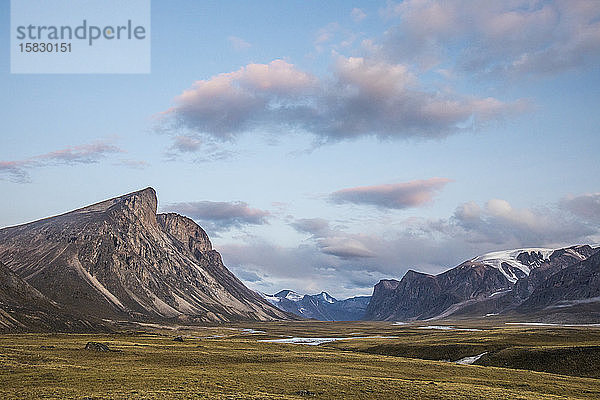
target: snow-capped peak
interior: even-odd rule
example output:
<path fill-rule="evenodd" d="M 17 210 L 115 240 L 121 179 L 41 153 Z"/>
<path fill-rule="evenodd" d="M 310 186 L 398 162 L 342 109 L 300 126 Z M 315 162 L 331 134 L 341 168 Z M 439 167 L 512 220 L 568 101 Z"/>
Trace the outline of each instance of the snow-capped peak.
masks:
<path fill-rule="evenodd" d="M 281 298 L 273 295 L 269 295 L 259 291 L 257 293 L 263 298 L 272 304 L 275 305 L 281 301 Z"/>
<path fill-rule="evenodd" d="M 324 292 L 321 292 L 319 296 L 321 296 L 326 302 L 331 303 L 335 303 L 337 300 L 331 296 L 327 293 L 323 291 Z"/>
<path fill-rule="evenodd" d="M 298 301 L 302 299 L 304 295 L 301 295 L 291 290 L 282 290 L 273 296 L 281 299 L 283 298 L 287 299 L 291 301 Z"/>
<path fill-rule="evenodd" d="M 496 268 L 512 283 L 516 282 L 519 278 L 516 274 L 517 270 L 528 276 L 532 268 L 536 268 L 542 263 L 549 260 L 550 255 L 556 250 L 547 248 L 523 248 L 517 249 L 492 252 L 481 255 L 472 259 L 471 262 L 476 263 L 481 263 Z M 525 253 L 528 255 L 531 261 L 527 265 L 518 259 L 520 255 Z M 505 267 L 507 264 L 510 268 Z"/>

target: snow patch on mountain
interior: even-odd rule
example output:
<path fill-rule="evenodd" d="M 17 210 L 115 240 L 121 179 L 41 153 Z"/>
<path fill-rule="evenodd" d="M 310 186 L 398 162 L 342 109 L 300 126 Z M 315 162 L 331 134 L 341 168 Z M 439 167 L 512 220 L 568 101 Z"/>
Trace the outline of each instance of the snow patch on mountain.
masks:
<path fill-rule="evenodd" d="M 263 298 L 280 309 L 297 315 L 303 317 L 326 321 L 344 320 L 346 321 L 362 319 L 371 296 L 358 296 L 343 300 L 338 300 L 324 291 L 313 295 L 306 294 L 302 295 L 290 290 L 283 290 L 273 295 L 259 293 Z"/>
<path fill-rule="evenodd" d="M 320 296 L 327 302 L 331 304 L 335 303 L 337 300 L 331 296 L 327 293 L 323 291 L 323 292 L 320 293 Z"/>
<path fill-rule="evenodd" d="M 549 260 L 550 256 L 555 250 L 547 248 L 524 248 L 518 249 L 492 252 L 476 257 L 469 261 L 473 263 L 479 263 L 491 266 L 499 270 L 511 283 L 515 283 L 519 278 L 514 269 L 518 270 L 528 276 L 533 268 L 539 267 L 542 263 Z M 519 260 L 519 255 L 526 253 L 531 258 L 536 260 L 528 265 Z M 512 268 L 506 268 L 507 265 Z"/>
<path fill-rule="evenodd" d="M 300 301 L 303 297 L 303 295 L 297 293 L 291 290 L 282 290 L 274 295 L 274 297 L 276 297 L 280 299 L 284 298 L 294 302 Z"/>

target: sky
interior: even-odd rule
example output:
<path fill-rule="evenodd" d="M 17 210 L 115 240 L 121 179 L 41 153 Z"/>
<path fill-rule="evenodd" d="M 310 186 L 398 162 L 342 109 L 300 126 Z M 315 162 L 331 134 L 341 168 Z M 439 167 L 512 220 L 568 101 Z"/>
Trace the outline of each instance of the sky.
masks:
<path fill-rule="evenodd" d="M 369 294 L 380 279 L 400 279 L 408 269 L 436 274 L 485 252 L 522 247 L 551 247 L 600 242 L 600 2 L 594 0 L 510 1 L 265 1 L 246 2 L 181 0 L 176 2 L 151 1 L 151 74 L 11 74 L 9 57 L 0 57 L 0 206 L 0 227 L 22 224 L 151 186 L 157 191 L 160 212 L 177 212 L 195 219 L 207 232 L 229 268 L 251 288 L 270 294 L 288 288 L 304 294 L 325 291 L 338 298 Z M 10 2 L 0 2 L 0 54 L 10 54 Z"/>

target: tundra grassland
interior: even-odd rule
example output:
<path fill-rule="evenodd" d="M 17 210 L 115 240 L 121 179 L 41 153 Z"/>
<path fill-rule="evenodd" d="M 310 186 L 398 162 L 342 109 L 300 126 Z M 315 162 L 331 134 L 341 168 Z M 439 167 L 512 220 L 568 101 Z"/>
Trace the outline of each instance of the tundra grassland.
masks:
<path fill-rule="evenodd" d="M 211 326 L 152 326 L 134 325 L 120 326 L 118 333 L 104 334 L 23 333 L 0 335 L 0 398 L 7 399 L 352 399 L 584 399 L 600 398 L 600 327 L 523 326 L 499 324 L 495 327 L 478 324 L 452 324 L 431 323 L 395 325 L 389 322 L 299 322 L 252 323 Z M 266 342 L 262 340 L 291 337 L 349 338 L 317 345 Z M 85 345 L 91 341 L 106 344 L 112 350 L 108 352 L 86 350 Z M 474 365 L 459 365 L 453 360 L 483 354 Z"/>

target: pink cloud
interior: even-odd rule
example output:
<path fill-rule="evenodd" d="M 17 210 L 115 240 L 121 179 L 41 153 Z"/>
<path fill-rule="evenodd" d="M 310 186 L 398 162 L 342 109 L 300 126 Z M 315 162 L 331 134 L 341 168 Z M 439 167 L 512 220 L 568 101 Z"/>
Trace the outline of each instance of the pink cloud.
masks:
<path fill-rule="evenodd" d="M 397 209 L 420 207 L 432 201 L 435 194 L 442 190 L 447 183 L 452 181 L 446 178 L 432 178 L 425 180 L 417 180 L 404 183 L 388 184 L 357 187 L 344 189 L 331 193 L 330 198 L 336 203 L 348 203 L 374 205 L 382 208 Z"/>
<path fill-rule="evenodd" d="M 471 0 L 453 2 L 434 0 L 406 0 L 400 3 L 391 3 L 381 12 L 387 19 L 396 18 L 400 20 L 399 24 L 387 32 L 382 52 L 392 59 L 398 61 L 415 62 L 427 68 L 437 64 L 447 56 L 446 49 L 451 46 L 460 48 L 457 66 L 464 71 L 496 74 L 555 73 L 585 65 L 594 65 L 600 53 L 600 2 L 592 0 L 567 0 L 539 1 L 519 0 L 502 2 Z"/>
<path fill-rule="evenodd" d="M 275 60 L 267 64 L 250 64 L 243 68 L 235 74 L 236 78 L 242 86 L 261 91 L 272 92 L 278 94 L 285 94 L 289 95 L 302 93 L 316 83 L 316 78 L 307 73 L 297 69 L 294 65 L 281 60 Z"/>
<path fill-rule="evenodd" d="M 48 163 L 64 164 L 79 163 L 94 163 L 108 154 L 120 153 L 124 151 L 116 146 L 106 142 L 98 142 L 90 144 L 70 147 L 33 157 L 29 160 L 43 164 Z"/>
<path fill-rule="evenodd" d="M 163 122 L 218 141 L 231 141 L 241 134 L 259 129 L 269 132 L 295 131 L 315 136 L 319 142 L 332 142 L 364 136 L 374 136 L 381 139 L 414 137 L 439 138 L 467 129 L 477 129 L 482 123 L 525 110 L 523 101 L 506 103 L 491 97 L 483 98 L 459 95 L 448 90 L 444 92 L 424 90 L 408 66 L 359 57 L 340 57 L 336 59 L 331 77 L 319 79 L 282 60 L 275 60 L 268 64 L 250 64 L 231 73 L 223 73 L 206 80 L 197 81 L 174 100 L 175 106 L 163 113 Z"/>
<path fill-rule="evenodd" d="M 211 232 L 216 233 L 236 227 L 239 228 L 248 225 L 258 225 L 267 224 L 271 214 L 268 211 L 250 207 L 247 203 L 239 201 L 235 202 L 226 202 L 198 201 L 196 202 L 186 202 L 169 204 L 165 208 L 166 211 L 176 212 L 199 221 Z"/>
<path fill-rule="evenodd" d="M 10 181 L 20 183 L 24 183 L 29 181 L 30 179 L 29 175 L 26 169 L 28 167 L 28 163 L 25 161 L 0 161 L 0 176 L 7 176 Z"/>
<path fill-rule="evenodd" d="M 107 155 L 124 152 L 123 150 L 114 145 L 104 141 L 99 141 L 94 143 L 77 146 L 73 146 L 32 157 L 23 160 L 9 161 L 0 161 L 0 174 L 8 176 L 9 180 L 19 183 L 25 183 L 30 181 L 29 170 L 33 168 L 57 165 L 89 164 L 98 162 Z"/>

